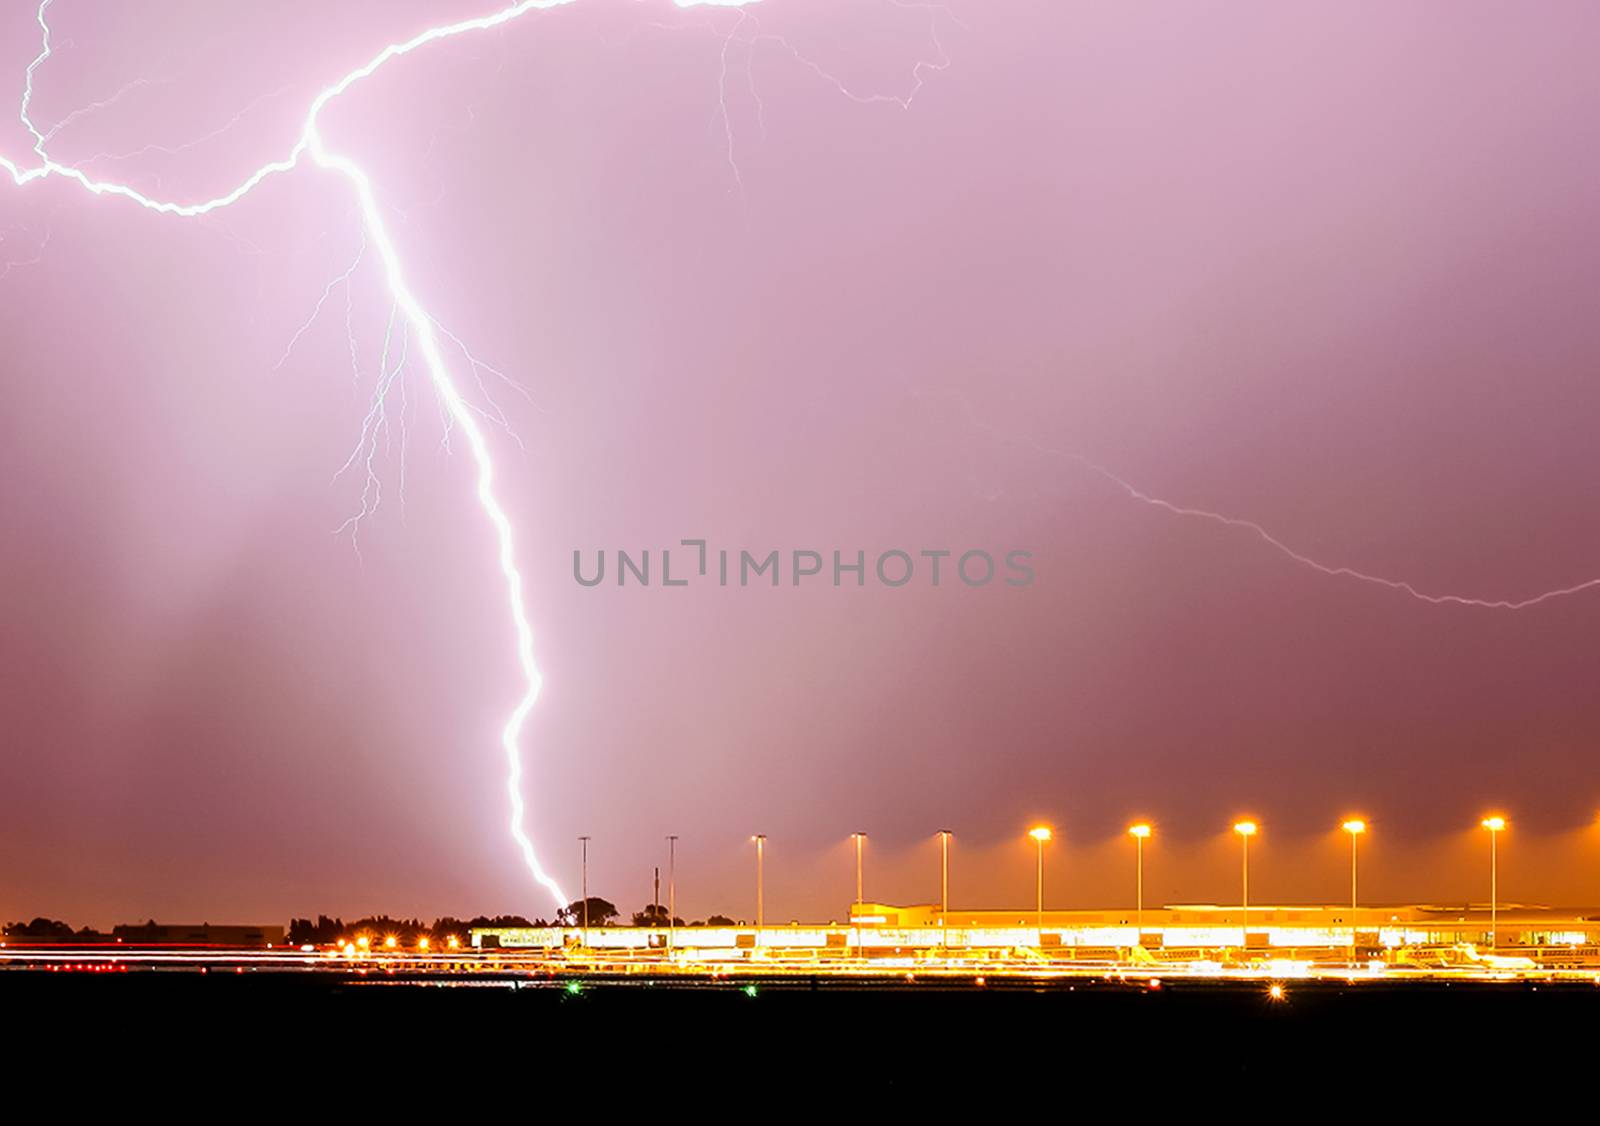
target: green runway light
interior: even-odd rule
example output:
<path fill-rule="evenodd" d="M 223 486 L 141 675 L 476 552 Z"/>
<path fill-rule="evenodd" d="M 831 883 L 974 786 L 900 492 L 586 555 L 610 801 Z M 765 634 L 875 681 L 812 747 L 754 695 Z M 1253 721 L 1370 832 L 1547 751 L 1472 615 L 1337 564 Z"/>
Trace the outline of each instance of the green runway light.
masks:
<path fill-rule="evenodd" d="M 752 984 L 744 987 L 743 991 L 746 996 L 753 998 L 757 996 L 758 991 L 757 986 Z"/>
<path fill-rule="evenodd" d="M 567 984 L 565 988 L 568 995 L 576 995 L 581 993 L 583 987 L 581 982 L 573 981 Z"/>

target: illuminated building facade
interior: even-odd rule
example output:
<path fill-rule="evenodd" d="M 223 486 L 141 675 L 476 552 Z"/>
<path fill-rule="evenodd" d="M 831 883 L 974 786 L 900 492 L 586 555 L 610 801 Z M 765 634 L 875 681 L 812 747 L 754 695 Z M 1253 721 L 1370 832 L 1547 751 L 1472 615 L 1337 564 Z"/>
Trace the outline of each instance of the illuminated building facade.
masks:
<path fill-rule="evenodd" d="M 1363 958 L 1385 958 L 1402 949 L 1420 947 L 1493 947 L 1490 907 L 1421 905 L 1352 908 L 1326 905 L 1250 905 L 1247 926 L 1241 906 L 1196 904 L 1144 909 L 1142 935 L 1133 909 L 1034 912 L 1029 910 L 960 910 L 942 918 L 937 905 L 862 904 L 853 906 L 848 924 L 664 928 L 610 927 L 589 929 L 588 950 L 623 955 L 671 949 L 708 960 L 771 957 L 895 958 L 937 953 L 945 957 L 986 957 L 1024 950 L 1035 958 L 1156 961 L 1224 956 L 1316 956 L 1319 951 L 1348 951 L 1353 944 Z M 1558 949 L 1573 958 L 1600 960 L 1600 909 L 1564 909 L 1503 904 L 1498 911 L 1498 948 L 1532 952 Z M 473 930 L 474 947 L 558 950 L 583 945 L 582 928 L 517 928 Z"/>

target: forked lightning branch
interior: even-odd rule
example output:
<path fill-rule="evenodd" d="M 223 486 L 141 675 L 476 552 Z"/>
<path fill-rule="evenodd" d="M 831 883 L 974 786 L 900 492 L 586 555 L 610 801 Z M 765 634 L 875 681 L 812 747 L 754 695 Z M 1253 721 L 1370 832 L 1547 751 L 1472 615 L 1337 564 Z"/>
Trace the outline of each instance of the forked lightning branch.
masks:
<path fill-rule="evenodd" d="M 563 7 L 577 0 L 522 0 L 483 16 L 434 26 L 379 50 L 369 60 L 320 90 L 310 104 L 295 141 L 286 153 L 262 164 L 226 193 L 188 203 L 150 196 L 126 183 L 96 178 L 77 166 L 54 159 L 48 147 L 55 131 L 37 128 L 32 113 L 36 84 L 53 54 L 49 13 L 53 0 L 42 0 L 36 12 L 41 48 L 24 72 L 18 117 L 32 140 L 32 156 L 19 161 L 0 154 L 0 166 L 18 188 L 51 180 L 69 181 L 95 197 L 110 197 L 164 217 L 189 220 L 238 205 L 263 184 L 308 163 L 341 179 L 358 205 L 365 251 L 376 252 L 395 315 L 402 318 L 411 346 L 419 354 L 451 425 L 464 437 L 475 469 L 474 499 L 493 532 L 524 691 L 502 727 L 501 742 L 506 764 L 510 833 L 534 878 L 560 907 L 570 899 L 541 864 L 525 826 L 520 740 L 526 720 L 540 693 L 543 678 L 534 656 L 533 631 L 527 609 L 513 522 L 498 497 L 492 452 L 476 409 L 463 394 L 442 353 L 439 326 L 412 289 L 397 246 L 382 215 L 373 184 L 361 166 L 329 146 L 319 126 L 323 110 L 388 64 L 431 44 L 499 28 L 533 12 Z M 745 9 L 759 0 L 670 0 L 678 8 Z M 796 52 L 795 57 L 855 101 L 884 100 L 909 106 L 909 98 L 859 97 Z M 919 63 L 913 73 L 919 90 L 924 67 L 942 67 L 943 63 Z"/>

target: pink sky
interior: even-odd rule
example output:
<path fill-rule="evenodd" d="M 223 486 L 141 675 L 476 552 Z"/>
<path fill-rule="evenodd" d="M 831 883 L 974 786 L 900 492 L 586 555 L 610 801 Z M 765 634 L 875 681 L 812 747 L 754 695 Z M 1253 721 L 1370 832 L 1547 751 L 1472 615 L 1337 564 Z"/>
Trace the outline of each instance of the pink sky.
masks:
<path fill-rule="evenodd" d="M 1054 823 L 1048 895 L 1063 906 L 1131 898 L 1125 824 L 1155 819 L 1151 897 L 1190 902 L 1236 895 L 1232 819 L 1261 819 L 1251 898 L 1343 895 L 1338 821 L 1355 811 L 1372 821 L 1370 895 L 1427 901 L 1487 895 L 1476 819 L 1492 805 L 1512 817 L 1501 884 L 1510 899 L 1587 899 L 1600 866 L 1593 661 L 1600 590 L 1514 611 L 1438 605 L 1299 565 L 1247 532 L 1141 505 L 1069 457 L 1077 453 L 1170 502 L 1258 522 L 1305 555 L 1442 593 L 1515 601 L 1600 576 L 1600 529 L 1589 494 L 1600 341 L 1600 153 L 1587 137 L 1600 102 L 1591 5 L 1422 4 L 1197 4 L 765 0 L 748 14 L 625 0 L 583 1 L 399 59 L 327 111 L 324 137 L 370 172 L 415 290 L 441 323 L 529 392 L 484 377 L 514 431 L 486 426 L 518 537 L 545 691 L 524 738 L 530 835 L 575 895 L 579 833 L 592 835 L 590 889 L 636 910 L 677 832 L 682 913 L 753 915 L 752 832 L 768 833 L 768 917 L 840 917 L 853 889 L 847 834 L 872 834 L 868 895 L 906 902 L 936 895 L 935 829 L 958 831 L 957 901 L 1019 903 L 1031 895 L 1029 823 Z M 332 479 L 360 437 L 388 314 L 381 271 L 366 258 L 279 367 L 289 341 L 360 248 L 361 228 L 345 183 L 305 166 L 205 220 L 165 218 L 57 179 L 0 188 L 0 322 L 8 403 L 0 433 L 0 917 L 279 919 L 295 913 L 549 912 L 508 837 L 498 730 L 521 690 L 491 537 L 419 366 L 407 372 L 407 447 L 378 445 L 384 501 L 352 540 L 331 533 L 361 507 L 362 473 Z M 56 0 L 55 55 L 35 76 L 34 119 L 44 125 L 122 93 L 50 138 L 51 155 L 164 199 L 206 199 L 291 146 L 315 91 L 420 28 L 493 10 L 494 0 L 213 5 Z M 572 550 L 661 548 L 692 535 L 735 549 L 1029 548 L 1039 577 L 1029 588 L 583 589 L 571 579 Z M 0 78 L 16 98 L 39 43 L 31 2 L 0 12 Z M 0 154 L 25 164 L 32 141 L 19 122 L 0 129 Z"/>

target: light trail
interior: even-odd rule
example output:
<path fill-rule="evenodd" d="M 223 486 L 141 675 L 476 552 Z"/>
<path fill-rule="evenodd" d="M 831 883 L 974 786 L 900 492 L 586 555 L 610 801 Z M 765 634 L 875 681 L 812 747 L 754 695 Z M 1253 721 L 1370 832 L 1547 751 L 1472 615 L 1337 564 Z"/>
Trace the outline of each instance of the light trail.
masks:
<path fill-rule="evenodd" d="M 1158 960 L 1140 959 L 1124 951 L 1062 954 L 1073 947 L 975 948 L 958 953 L 925 947 L 896 956 L 893 933 L 872 936 L 870 952 L 853 949 L 767 951 L 758 957 L 748 949 L 687 948 L 670 951 L 637 945 L 611 948 L 469 947 L 446 951 L 331 944 L 310 947 L 245 948 L 212 946 L 34 945 L 26 941 L 0 944 L 0 972 L 112 972 L 163 971 L 321 974 L 333 981 L 372 974 L 458 985 L 535 977 L 557 985 L 575 979 L 596 984 L 637 985 L 656 981 L 708 985 L 721 981 L 781 983 L 790 979 L 810 989 L 827 982 L 856 986 L 967 983 L 980 988 L 990 981 L 1042 984 L 1093 981 L 1159 989 L 1163 981 L 1234 983 L 1330 982 L 1339 984 L 1561 982 L 1600 986 L 1600 968 L 1588 953 L 1552 948 L 1530 949 L 1527 956 L 1495 956 L 1471 946 L 1434 944 L 1385 951 L 1383 957 L 1350 964 L 1339 947 L 1270 951 L 1213 948 Z M 573 929 L 562 938 L 580 942 L 582 931 Z"/>
<path fill-rule="evenodd" d="M 305 161 L 344 178 L 357 198 L 363 232 L 363 253 L 371 249 L 381 263 L 391 299 L 405 321 L 406 341 L 417 349 L 451 423 L 464 435 L 475 469 L 475 498 L 496 535 L 498 566 L 505 584 L 524 692 L 500 732 L 506 761 L 511 835 L 533 877 L 561 907 L 569 902 L 559 884 L 546 872 L 525 829 L 520 736 L 529 713 L 539 697 L 543 679 L 533 652 L 533 633 L 526 607 L 513 526 L 496 493 L 494 463 L 480 422 L 452 378 L 440 348 L 437 324 L 412 291 L 367 175 L 354 161 L 328 148 L 318 124 L 323 109 L 390 62 L 433 43 L 499 27 L 530 13 L 564 6 L 575 0 L 523 0 L 487 15 L 432 27 L 385 47 L 364 64 L 321 90 L 310 104 L 299 135 L 287 154 L 259 166 L 230 191 L 196 203 L 156 199 L 123 183 L 94 177 L 75 166 L 52 159 L 47 150 L 48 137 L 35 126 L 30 113 L 36 74 L 52 55 L 48 12 L 53 0 L 41 0 L 35 16 L 41 32 L 41 50 L 26 69 L 18 116 L 31 137 L 37 162 L 25 167 L 2 155 L 0 165 L 18 187 L 52 177 L 69 180 L 96 196 L 114 196 L 153 212 L 180 218 L 198 218 L 234 205 L 269 179 L 294 170 Z M 678 8 L 711 7 L 743 8 L 759 0 L 672 0 Z M 317 306 L 319 310 L 334 287 L 330 284 Z M 380 401 L 386 374 L 380 373 Z M 349 283 L 349 272 L 334 281 Z M 369 504 L 363 494 L 363 516 Z"/>

